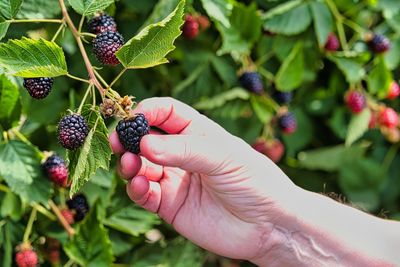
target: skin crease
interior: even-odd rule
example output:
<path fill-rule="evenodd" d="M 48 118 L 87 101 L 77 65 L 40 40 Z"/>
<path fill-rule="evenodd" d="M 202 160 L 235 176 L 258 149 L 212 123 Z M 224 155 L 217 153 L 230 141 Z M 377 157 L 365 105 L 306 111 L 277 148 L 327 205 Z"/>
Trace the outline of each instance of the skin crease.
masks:
<path fill-rule="evenodd" d="M 152 130 L 150 134 L 142 137 L 140 156 L 124 151 L 115 131 L 110 136 L 110 143 L 114 153 L 121 156 L 118 165 L 118 173 L 127 180 L 127 193 L 132 200 L 144 208 L 157 214 L 168 223 L 172 224 L 176 231 L 200 246 L 217 254 L 232 258 L 249 260 L 261 266 L 293 266 L 324 266 L 319 263 L 325 262 L 330 266 L 346 266 L 339 263 L 341 258 L 352 257 L 363 258 L 352 251 L 337 248 L 337 240 L 325 238 L 325 233 L 318 232 L 298 218 L 297 207 L 304 195 L 303 190 L 294 185 L 286 175 L 267 158 L 254 150 L 242 140 L 230 134 L 217 124 L 188 106 L 171 98 L 150 98 L 139 103 L 133 113 L 143 113 L 152 127 L 160 129 L 168 134 L 161 134 Z M 324 237 L 322 242 L 314 241 L 313 236 Z M 336 250 L 340 256 L 335 255 Z"/>

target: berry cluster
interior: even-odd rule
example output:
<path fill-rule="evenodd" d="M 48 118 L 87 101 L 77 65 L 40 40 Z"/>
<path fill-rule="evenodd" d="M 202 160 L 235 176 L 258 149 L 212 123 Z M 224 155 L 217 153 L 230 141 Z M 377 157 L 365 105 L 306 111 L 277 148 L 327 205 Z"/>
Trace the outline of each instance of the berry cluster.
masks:
<path fill-rule="evenodd" d="M 117 25 L 114 19 L 110 16 L 104 13 L 97 15 L 91 19 L 88 23 L 88 28 L 90 32 L 96 34 L 96 36 L 93 41 L 93 53 L 102 64 L 114 66 L 120 63 L 115 54 L 124 44 L 124 39 L 121 34 L 117 30 Z"/>
<path fill-rule="evenodd" d="M 53 182 L 57 185 L 62 187 L 66 187 L 68 183 L 68 169 L 63 159 L 57 155 L 53 155 L 49 157 L 48 157 L 46 161 L 42 164 L 42 168 L 47 177 Z"/>
<path fill-rule="evenodd" d="M 75 212 L 74 217 L 74 221 L 77 222 L 78 222 L 84 219 L 85 215 L 89 212 L 89 205 L 86 198 L 83 194 L 79 194 L 77 195 L 76 195 L 71 199 L 67 201 L 67 205 L 69 209 Z M 67 217 L 66 219 L 68 220 L 69 218 Z"/>
<path fill-rule="evenodd" d="M 209 19 L 205 16 L 201 15 L 191 15 L 189 14 L 185 16 L 185 20 L 184 24 L 182 28 L 183 36 L 189 40 L 195 39 L 198 35 L 200 31 L 204 31 L 208 28 L 210 27 L 210 23 Z"/>
<path fill-rule="evenodd" d="M 147 120 L 143 114 L 138 114 L 133 118 L 128 118 L 120 121 L 117 126 L 116 129 L 119 139 L 121 143 L 126 150 L 136 154 L 140 153 L 140 144 L 141 138 L 145 135 L 149 133 L 149 125 Z"/>

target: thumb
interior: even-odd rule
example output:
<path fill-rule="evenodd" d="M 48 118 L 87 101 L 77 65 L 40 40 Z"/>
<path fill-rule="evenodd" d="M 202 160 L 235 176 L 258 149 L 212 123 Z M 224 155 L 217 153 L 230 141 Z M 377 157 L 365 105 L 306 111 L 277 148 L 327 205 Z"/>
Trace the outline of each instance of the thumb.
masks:
<path fill-rule="evenodd" d="M 141 154 L 149 160 L 160 165 L 172 167 L 177 167 L 190 172 L 194 172 L 209 175 L 216 175 L 216 174 L 228 171 L 231 161 L 229 150 L 223 142 L 216 143 L 204 136 L 184 135 L 145 135 L 141 141 Z"/>

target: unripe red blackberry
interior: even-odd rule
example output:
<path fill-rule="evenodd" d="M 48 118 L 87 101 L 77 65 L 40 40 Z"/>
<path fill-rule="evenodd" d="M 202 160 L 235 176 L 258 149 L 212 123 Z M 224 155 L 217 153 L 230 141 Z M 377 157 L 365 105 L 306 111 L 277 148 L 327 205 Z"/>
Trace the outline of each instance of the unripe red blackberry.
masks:
<path fill-rule="evenodd" d="M 96 15 L 88 22 L 88 30 L 90 33 L 97 34 L 108 31 L 115 32 L 117 31 L 117 25 L 113 17 L 110 16 L 105 13 L 101 13 Z"/>
<path fill-rule="evenodd" d="M 73 224 L 75 220 L 74 219 L 74 214 L 71 210 L 67 209 L 63 209 L 60 211 L 62 215 L 68 224 L 71 225 Z"/>
<path fill-rule="evenodd" d="M 240 76 L 239 80 L 240 84 L 247 90 L 256 94 L 263 94 L 264 92 L 264 88 L 262 79 L 258 72 L 245 72 Z"/>
<path fill-rule="evenodd" d="M 267 140 L 258 139 L 252 146 L 254 149 L 263 154 L 272 160 L 273 162 L 278 163 L 281 159 L 285 152 L 285 148 L 281 141 L 277 139 L 273 140 L 265 141 Z"/>
<path fill-rule="evenodd" d="M 372 50 L 376 53 L 380 53 L 387 52 L 390 48 L 391 47 L 390 40 L 386 37 L 384 35 L 378 34 L 374 34 L 372 38 L 368 43 L 368 44 Z"/>
<path fill-rule="evenodd" d="M 141 138 L 145 135 L 149 133 L 149 125 L 147 120 L 143 114 L 138 114 L 133 118 L 128 118 L 120 121 L 117 126 L 116 129 L 119 139 L 121 143 L 126 150 L 136 154 L 140 153 L 140 144 Z"/>
<path fill-rule="evenodd" d="M 115 54 L 124 44 L 124 40 L 121 34 L 117 32 L 107 31 L 99 34 L 96 37 L 93 41 L 93 52 L 97 58 L 102 64 L 115 66 L 120 63 Z"/>
<path fill-rule="evenodd" d="M 42 164 L 42 168 L 48 178 L 53 182 L 59 186 L 64 187 L 66 187 L 68 183 L 68 169 L 63 159 L 57 155 L 53 155 L 49 157 L 48 157 L 44 163 Z"/>
<path fill-rule="evenodd" d="M 378 117 L 378 121 L 380 125 L 389 128 L 396 128 L 399 124 L 399 117 L 397 113 L 394 109 L 390 108 L 384 108 L 379 112 Z"/>
<path fill-rule="evenodd" d="M 345 101 L 350 111 L 356 114 L 361 112 L 367 105 L 365 95 L 361 92 L 353 90 L 347 93 L 345 97 Z"/>
<path fill-rule="evenodd" d="M 332 33 L 331 32 L 328 36 L 327 41 L 324 47 L 327 51 L 336 51 L 340 48 L 340 44 L 338 39 L 336 35 Z"/>
<path fill-rule="evenodd" d="M 278 120 L 278 124 L 283 133 L 287 134 L 291 134 L 295 132 L 297 128 L 297 122 L 296 118 L 294 114 L 290 112 L 287 112 L 279 117 Z"/>
<path fill-rule="evenodd" d="M 15 260 L 17 266 L 20 267 L 36 267 L 38 263 L 38 257 L 36 252 L 31 249 L 25 249 L 27 250 L 23 250 L 16 253 Z"/>
<path fill-rule="evenodd" d="M 49 94 L 51 92 L 54 80 L 53 78 L 42 77 L 40 78 L 25 78 L 23 84 L 23 85 L 27 90 L 31 97 L 35 98 L 36 99 L 41 99 L 46 98 Z"/>
<path fill-rule="evenodd" d="M 199 33 L 199 28 L 200 26 L 198 21 L 194 17 L 190 15 L 186 15 L 184 24 L 182 30 L 184 37 L 186 37 L 188 39 L 192 39 L 196 38 Z"/>
<path fill-rule="evenodd" d="M 58 125 L 58 139 L 61 145 L 65 148 L 70 150 L 74 150 L 82 146 L 87 136 L 89 131 L 87 123 L 85 119 L 81 115 L 77 114 L 72 114 L 66 116 L 61 119 Z"/>
<path fill-rule="evenodd" d="M 395 81 L 392 81 L 391 85 L 390 85 L 388 94 L 386 98 L 390 100 L 393 100 L 397 98 L 400 94 L 400 88 L 399 84 Z"/>
<path fill-rule="evenodd" d="M 71 199 L 67 201 L 67 205 L 70 210 L 74 210 L 75 212 L 74 218 L 76 222 L 83 220 L 85 216 L 89 211 L 89 205 L 86 198 L 83 194 L 80 194 L 76 195 Z"/>

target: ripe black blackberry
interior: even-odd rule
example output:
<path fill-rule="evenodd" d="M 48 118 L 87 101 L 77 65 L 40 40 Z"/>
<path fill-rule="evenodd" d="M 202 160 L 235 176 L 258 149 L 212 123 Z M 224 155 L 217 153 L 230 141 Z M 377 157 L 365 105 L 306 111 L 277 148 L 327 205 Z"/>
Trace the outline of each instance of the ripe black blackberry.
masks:
<path fill-rule="evenodd" d="M 58 185 L 64 187 L 66 187 L 68 183 L 68 169 L 63 159 L 57 155 L 53 155 L 49 157 L 48 157 L 44 163 L 42 164 L 42 168 L 47 177 L 53 182 Z"/>
<path fill-rule="evenodd" d="M 385 52 L 389 50 L 391 46 L 390 41 L 388 38 L 383 35 L 379 34 L 374 34 L 374 35 L 368 44 L 372 50 L 376 53 L 381 53 Z"/>
<path fill-rule="evenodd" d="M 278 124 L 283 133 L 290 134 L 295 132 L 297 128 L 297 122 L 296 118 L 294 114 L 290 112 L 287 112 L 279 117 L 278 122 Z"/>
<path fill-rule="evenodd" d="M 273 94 L 273 98 L 280 104 L 287 104 L 291 102 L 293 98 L 293 93 L 291 92 L 282 92 L 275 90 Z"/>
<path fill-rule="evenodd" d="M 264 88 L 262 80 L 260 75 L 256 72 L 245 72 L 240 76 L 239 80 L 242 86 L 249 91 L 254 93 L 257 94 L 261 94 L 264 92 Z"/>
<path fill-rule="evenodd" d="M 112 17 L 105 13 L 100 13 L 93 17 L 88 23 L 88 30 L 90 33 L 97 34 L 108 31 L 115 32 L 117 31 L 117 25 L 113 17 Z"/>
<path fill-rule="evenodd" d="M 35 98 L 36 99 L 42 99 L 48 96 L 52 89 L 53 84 L 54 80 L 53 78 L 41 77 L 39 78 L 25 78 L 23 84 L 23 85 L 27 90 L 31 97 Z"/>
<path fill-rule="evenodd" d="M 58 127 L 58 139 L 60 143 L 63 147 L 67 149 L 74 150 L 82 146 L 89 131 L 87 123 L 85 119 L 81 115 L 77 114 L 73 114 L 63 117 L 60 121 Z"/>
<path fill-rule="evenodd" d="M 121 143 L 126 150 L 136 154 L 140 153 L 140 144 L 141 138 L 145 135 L 149 133 L 149 127 L 148 122 L 143 114 L 138 114 L 133 118 L 128 118 L 120 121 L 117 126 L 116 129 L 119 139 Z"/>
<path fill-rule="evenodd" d="M 97 35 L 93 42 L 93 51 L 98 60 L 103 64 L 116 66 L 120 63 L 115 54 L 124 44 L 124 40 L 121 34 L 117 32 L 107 31 L 101 33 Z"/>
<path fill-rule="evenodd" d="M 80 194 L 76 195 L 71 199 L 67 201 L 67 205 L 70 210 L 74 210 L 75 211 L 74 218 L 76 222 L 83 220 L 85 216 L 89 211 L 89 205 L 86 198 L 83 194 Z"/>

